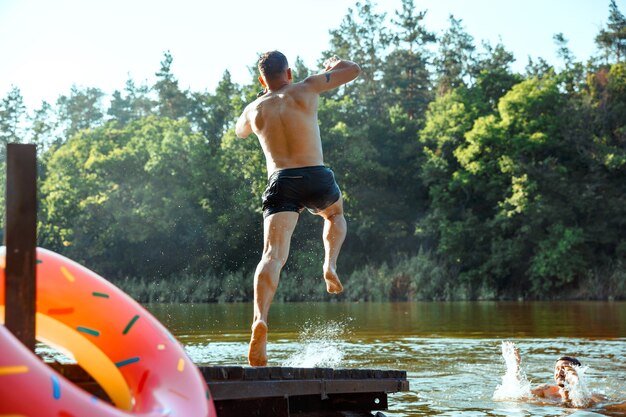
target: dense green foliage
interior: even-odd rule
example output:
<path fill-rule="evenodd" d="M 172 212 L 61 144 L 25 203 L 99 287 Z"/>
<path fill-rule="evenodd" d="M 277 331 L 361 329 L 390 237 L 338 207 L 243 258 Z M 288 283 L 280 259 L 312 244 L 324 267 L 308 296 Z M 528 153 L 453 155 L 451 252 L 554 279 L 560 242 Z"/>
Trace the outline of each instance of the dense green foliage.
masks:
<path fill-rule="evenodd" d="M 562 61 L 556 67 L 541 59 L 529 62 L 525 74 L 512 72 L 513 55 L 502 44 L 477 46 L 452 15 L 449 30 L 437 35 L 423 26 L 424 12 L 417 11 L 412 0 L 405 0 L 394 18 L 379 14 L 368 0 L 349 10 L 340 27 L 331 31 L 328 53 L 354 60 L 364 69 L 361 78 L 321 98 L 319 116 L 326 163 L 334 169 L 344 196 L 349 232 L 338 266 L 347 290 L 339 299 L 364 300 L 547 298 L 626 298 L 626 19 L 611 0 L 608 22 L 595 39 L 603 56 L 579 63 L 572 55 L 562 34 L 553 37 Z M 214 302 L 250 300 L 252 291 L 252 273 L 263 247 L 260 197 L 267 181 L 262 151 L 254 138 L 236 139 L 233 124 L 246 103 L 254 99 L 258 87 L 253 76 L 248 85 L 237 85 L 226 71 L 214 93 L 181 90 L 171 67 L 173 56 L 166 52 L 154 85 L 137 86 L 132 79 L 104 105 L 105 94 L 97 88 L 73 88 L 69 94 L 28 114 L 17 86 L 0 103 L 0 141 L 37 143 L 40 155 L 39 244 L 79 261 L 117 283 L 142 301 Z M 287 301 L 327 299 L 321 277 L 323 254 L 320 217 L 303 214 L 294 236 L 291 253 L 276 299 Z M 297 80 L 312 72 L 298 58 L 293 65 Z"/>

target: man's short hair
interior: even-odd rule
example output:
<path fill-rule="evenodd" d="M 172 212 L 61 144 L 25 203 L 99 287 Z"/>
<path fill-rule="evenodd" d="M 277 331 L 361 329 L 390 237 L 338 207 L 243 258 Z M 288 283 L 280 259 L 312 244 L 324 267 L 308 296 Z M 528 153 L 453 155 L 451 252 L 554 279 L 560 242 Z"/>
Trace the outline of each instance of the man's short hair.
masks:
<path fill-rule="evenodd" d="M 277 51 L 272 51 L 264 53 L 259 59 L 258 64 L 259 72 L 267 79 L 274 79 L 284 72 L 288 67 L 288 62 L 286 57 L 281 52 Z"/>
<path fill-rule="evenodd" d="M 580 361 L 577 358 L 568 356 L 562 356 L 556 361 L 567 361 L 576 366 L 582 366 Z"/>

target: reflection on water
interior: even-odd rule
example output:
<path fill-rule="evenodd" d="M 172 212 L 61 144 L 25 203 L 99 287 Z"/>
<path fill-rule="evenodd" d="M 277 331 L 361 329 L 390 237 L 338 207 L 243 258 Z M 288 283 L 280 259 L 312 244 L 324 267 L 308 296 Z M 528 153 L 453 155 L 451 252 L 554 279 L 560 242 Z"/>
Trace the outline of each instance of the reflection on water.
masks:
<path fill-rule="evenodd" d="M 290 332 L 300 331 L 304 323 L 313 320 L 351 320 L 352 331 L 360 333 L 403 334 L 428 336 L 481 337 L 515 338 L 528 336 L 541 338 L 550 337 L 616 338 L 626 336 L 626 303 L 614 302 L 541 302 L 527 303 L 505 302 L 443 302 L 437 303 L 279 303 L 272 305 L 270 315 L 270 324 L 274 330 Z M 252 315 L 252 304 L 235 304 L 171 305 L 158 304 L 147 307 L 175 332 L 190 334 L 208 334 L 215 336 L 211 331 L 240 333 L 249 331 Z"/>
<path fill-rule="evenodd" d="M 526 377 L 531 384 L 552 383 L 553 365 L 558 357 L 566 354 L 578 357 L 586 368 L 585 381 L 588 389 L 616 401 L 626 400 L 626 303 L 577 302 L 545 303 L 458 302 L 454 303 L 330 303 L 274 304 L 270 313 L 270 329 L 268 351 L 271 366 L 329 366 L 341 368 L 407 369 L 411 392 L 390 395 L 390 416 L 447 415 L 484 416 L 530 416 L 607 415 L 602 409 L 584 411 L 547 404 L 533 404 L 521 401 L 495 401 L 492 396 L 508 370 L 502 355 L 502 341 L 511 340 L 520 348 Z M 252 312 L 251 304 L 215 304 L 211 305 L 154 305 L 148 307 L 183 343 L 193 360 L 199 364 L 245 365 Z"/>

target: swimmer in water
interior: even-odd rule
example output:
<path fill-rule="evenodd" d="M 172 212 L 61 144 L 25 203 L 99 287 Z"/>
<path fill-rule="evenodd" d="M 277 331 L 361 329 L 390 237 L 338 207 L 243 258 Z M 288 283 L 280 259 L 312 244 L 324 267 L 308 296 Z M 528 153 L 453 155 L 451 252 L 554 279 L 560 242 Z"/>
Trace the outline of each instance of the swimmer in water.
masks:
<path fill-rule="evenodd" d="M 626 411 L 626 403 L 606 404 L 610 400 L 602 394 L 590 393 L 588 398 L 583 399 L 582 403 L 578 401 L 573 401 L 573 393 L 577 388 L 580 381 L 579 374 L 579 370 L 582 366 L 581 362 L 575 357 L 569 356 L 562 356 L 557 359 L 554 368 L 554 376 L 555 385 L 549 384 L 543 384 L 531 389 L 530 392 L 536 398 L 544 399 L 550 402 L 558 403 L 577 408 L 600 407 L 605 411 Z M 519 374 L 521 359 L 518 348 L 513 345 L 513 350 L 516 360 L 518 376 Z"/>
<path fill-rule="evenodd" d="M 531 389 L 531 393 L 536 397 L 541 398 L 545 398 L 549 400 L 559 400 L 567 403 L 571 401 L 570 396 L 570 392 L 571 388 L 577 385 L 579 381 L 577 369 L 583 365 L 577 358 L 568 356 L 563 356 L 556 360 L 554 371 L 554 379 L 557 385 L 544 384 Z"/>

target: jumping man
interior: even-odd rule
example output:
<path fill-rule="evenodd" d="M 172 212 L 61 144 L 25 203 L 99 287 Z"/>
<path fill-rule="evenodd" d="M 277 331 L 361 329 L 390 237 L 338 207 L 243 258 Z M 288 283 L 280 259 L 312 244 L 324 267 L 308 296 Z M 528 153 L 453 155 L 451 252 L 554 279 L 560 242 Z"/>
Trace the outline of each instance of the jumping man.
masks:
<path fill-rule="evenodd" d="M 323 154 L 317 116 L 319 94 L 338 87 L 355 79 L 360 74 L 360 67 L 353 62 L 332 57 L 324 62 L 324 73 L 310 76 L 298 83 L 292 83 L 292 73 L 285 56 L 276 50 L 262 55 L 258 63 L 259 79 L 264 89 L 257 99 L 247 106 L 237 121 L 236 130 L 237 137 L 244 138 L 255 132 L 266 158 L 268 185 L 263 195 L 264 245 L 262 257 L 256 269 L 254 279 L 254 313 L 248 359 L 251 366 L 265 366 L 267 362 L 266 350 L 268 326 L 268 312 L 278 285 L 280 273 L 288 257 L 291 237 L 297 223 L 300 212 L 305 208 L 324 219 L 323 238 L 325 253 L 323 274 L 328 293 L 339 293 L 344 290 L 336 272 L 337 257 L 346 235 L 346 223 L 343 213 L 343 201 L 332 171 L 324 166 Z"/>

